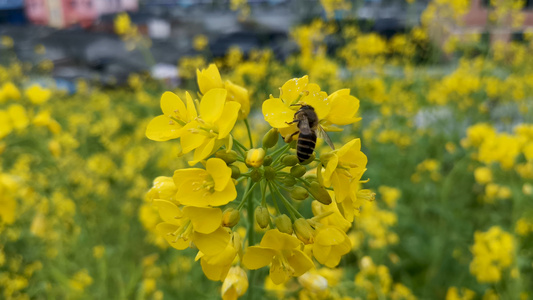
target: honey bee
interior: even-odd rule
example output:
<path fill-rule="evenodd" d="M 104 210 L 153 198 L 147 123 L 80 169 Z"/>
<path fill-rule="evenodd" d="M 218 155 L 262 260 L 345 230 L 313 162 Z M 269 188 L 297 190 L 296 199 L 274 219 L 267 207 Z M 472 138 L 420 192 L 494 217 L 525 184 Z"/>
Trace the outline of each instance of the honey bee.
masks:
<path fill-rule="evenodd" d="M 334 149 L 333 143 L 322 127 L 320 126 L 318 117 L 313 107 L 305 104 L 300 106 L 300 109 L 295 113 L 293 122 L 287 122 L 287 124 L 291 124 L 296 123 L 299 130 L 286 138 L 285 137 L 286 142 L 290 142 L 293 136 L 299 133 L 299 136 L 297 142 L 297 156 L 300 162 L 302 162 L 310 158 L 313 153 L 316 146 L 317 135 L 324 139 L 331 148 Z"/>

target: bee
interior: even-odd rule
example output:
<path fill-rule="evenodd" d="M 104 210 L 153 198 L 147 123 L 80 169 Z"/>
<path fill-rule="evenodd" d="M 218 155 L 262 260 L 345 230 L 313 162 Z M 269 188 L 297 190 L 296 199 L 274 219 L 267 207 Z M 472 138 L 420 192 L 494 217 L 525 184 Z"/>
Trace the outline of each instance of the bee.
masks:
<path fill-rule="evenodd" d="M 297 144 L 297 156 L 300 162 L 302 162 L 310 158 L 313 153 L 316 146 L 317 135 L 324 139 L 331 148 L 334 149 L 333 143 L 322 127 L 320 126 L 318 117 L 313 107 L 305 104 L 300 106 L 300 109 L 295 113 L 293 122 L 287 122 L 287 124 L 291 124 L 296 123 L 299 130 L 294 133 L 285 139 L 289 143 L 291 141 L 293 136 L 299 133 Z"/>

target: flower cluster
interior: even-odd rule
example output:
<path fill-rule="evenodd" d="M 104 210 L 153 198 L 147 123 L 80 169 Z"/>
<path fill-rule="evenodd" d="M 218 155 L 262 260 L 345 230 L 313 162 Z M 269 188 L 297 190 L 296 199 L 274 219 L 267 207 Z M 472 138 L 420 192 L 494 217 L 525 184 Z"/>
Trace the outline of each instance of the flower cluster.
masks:
<path fill-rule="evenodd" d="M 194 151 L 190 166 L 200 163 L 202 167 L 177 169 L 172 177 L 157 177 L 147 196 L 158 209 L 162 222 L 157 225 L 157 231 L 174 248 L 181 250 L 188 248 L 198 249 L 197 257 L 206 276 L 213 281 L 225 281 L 221 292 L 242 295 L 248 286 L 246 273 L 241 269 L 255 270 L 266 266 L 270 267 L 270 280 L 275 284 L 283 284 L 293 277 L 299 277 L 314 269 L 317 263 L 333 269 L 352 248 L 351 242 L 346 233 L 363 204 L 374 199 L 374 193 L 362 188 L 362 177 L 366 169 L 367 158 L 361 151 L 361 139 L 353 139 L 336 150 L 315 151 L 313 136 L 321 132 L 323 138 L 329 141 L 326 131 L 341 131 L 341 126 L 351 124 L 361 119 L 357 116 L 359 101 L 345 88 L 329 95 L 316 84 L 310 83 L 307 76 L 292 79 L 283 84 L 278 97 L 271 97 L 262 103 L 263 114 L 271 129 L 264 135 L 261 148 L 254 148 L 253 136 L 248 119 L 250 104 L 247 90 L 228 81 L 224 83 L 216 66 L 211 64 L 207 69 L 196 71 L 201 98 L 195 101 L 189 93 L 185 93 L 185 101 L 171 92 L 166 92 L 161 98 L 162 115 L 156 117 L 147 125 L 146 134 L 151 140 L 162 141 L 180 138 L 181 156 Z M 242 142 L 231 132 L 238 120 L 242 120 L 247 129 L 249 142 Z M 303 131 L 312 137 L 305 149 L 301 147 Z M 307 217 L 298 207 L 310 207 L 313 215 Z M 310 108 L 311 112 L 302 115 L 302 107 Z M 238 233 L 242 227 L 248 233 L 244 236 Z M 280 143 L 280 134 L 286 144 Z M 304 150 L 307 157 L 302 159 Z M 259 234 L 263 237 L 256 241 Z"/>

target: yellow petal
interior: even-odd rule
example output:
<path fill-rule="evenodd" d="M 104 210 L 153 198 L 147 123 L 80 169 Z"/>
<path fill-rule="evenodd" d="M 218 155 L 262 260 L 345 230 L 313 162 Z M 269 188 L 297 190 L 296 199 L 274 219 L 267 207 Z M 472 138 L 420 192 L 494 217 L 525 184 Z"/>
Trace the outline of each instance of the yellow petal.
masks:
<path fill-rule="evenodd" d="M 272 260 L 272 259 L 277 252 L 273 249 L 257 246 L 250 246 L 247 250 L 243 257 L 242 262 L 247 269 L 253 270 L 261 268 L 268 265 Z"/>
<path fill-rule="evenodd" d="M 248 90 L 245 88 L 238 85 L 232 83 L 231 81 L 227 80 L 225 83 L 225 88 L 228 90 L 227 101 L 235 101 L 241 105 L 239 110 L 238 119 L 241 120 L 245 119 L 248 115 L 250 110 L 250 104 Z"/>
<path fill-rule="evenodd" d="M 220 191 L 224 190 L 228 183 L 231 178 L 231 170 L 222 159 L 216 158 L 212 158 L 207 161 L 206 166 L 206 170 L 210 175 L 213 179 L 215 183 L 215 188 L 214 186 L 215 191 Z"/>
<path fill-rule="evenodd" d="M 213 208 L 197 207 L 187 206 L 183 208 L 183 213 L 190 218 L 194 231 L 199 232 L 204 234 L 208 234 L 213 232 L 218 229 L 221 225 L 222 217 L 222 211 L 218 208 Z"/>
<path fill-rule="evenodd" d="M 201 251 L 206 255 L 213 255 L 223 251 L 226 247 L 230 239 L 230 235 L 224 228 L 220 227 L 212 233 L 207 234 L 203 234 L 195 231 L 192 236 L 193 241 L 200 251 Z"/>
<path fill-rule="evenodd" d="M 326 168 L 322 174 L 323 182 L 324 182 L 324 186 L 329 187 L 331 186 L 331 177 L 333 173 L 336 169 L 338 164 L 338 156 L 334 153 L 327 162 Z"/>
<path fill-rule="evenodd" d="M 202 259 L 201 262 L 202 271 L 203 271 L 207 278 L 213 281 L 221 281 L 225 279 L 231 267 L 231 264 L 227 265 L 216 265 L 208 263 L 206 260 Z"/>
<path fill-rule="evenodd" d="M 176 249 L 181 250 L 188 248 L 190 245 L 190 241 L 186 241 L 182 239 L 176 239 L 176 236 L 172 235 L 171 233 L 175 232 L 179 227 L 175 225 L 167 223 L 160 223 L 156 226 L 156 230 L 160 233 L 159 234 L 164 237 L 171 246 Z"/>
<path fill-rule="evenodd" d="M 223 111 L 222 116 L 224 117 L 218 119 L 215 123 L 218 129 L 218 139 L 224 138 L 230 133 L 234 126 L 238 116 L 241 105 L 236 102 L 226 102 Z"/>
<path fill-rule="evenodd" d="M 188 91 L 187 93 L 186 91 L 187 114 L 188 112 L 188 121 L 190 121 L 194 120 L 197 116 L 197 112 L 195 104 L 190 95 Z"/>
<path fill-rule="evenodd" d="M 213 193 L 206 197 L 208 202 L 210 206 L 221 206 L 226 204 L 236 199 L 237 195 L 237 192 L 235 187 L 232 181 L 227 185 L 223 191 Z"/>
<path fill-rule="evenodd" d="M 176 187 L 179 189 L 184 182 L 193 179 L 201 180 L 207 176 L 208 174 L 205 170 L 197 168 L 191 168 L 187 169 L 180 169 L 175 171 L 173 176 L 173 180 Z"/>
<path fill-rule="evenodd" d="M 349 95 L 350 91 L 349 89 L 344 89 L 336 92 L 329 96 L 329 99 L 331 99 L 331 109 L 329 113 L 326 118 L 329 121 L 333 124 L 340 125 L 345 125 L 353 123 L 362 119 L 355 117 L 358 111 L 360 103 L 356 97 Z"/>
<path fill-rule="evenodd" d="M 261 241 L 260 244 L 263 247 L 270 248 L 278 250 L 293 249 L 297 247 L 301 244 L 300 240 L 293 236 L 283 233 L 276 229 L 274 229 L 266 232 Z"/>
<path fill-rule="evenodd" d="M 179 138 L 181 135 L 182 126 L 176 122 L 164 115 L 160 115 L 151 120 L 148 125 L 146 129 L 146 136 L 150 139 L 156 141 L 167 141 L 167 140 Z"/>
<path fill-rule="evenodd" d="M 6 111 L 2 110 L 0 110 L 0 139 L 6 136 L 12 132 L 13 126 L 11 119 L 9 115 Z"/>
<path fill-rule="evenodd" d="M 201 70 L 197 70 L 197 79 L 199 88 L 202 94 L 206 94 L 210 90 L 216 88 L 223 88 L 223 83 L 218 69 L 215 64 L 210 64 L 207 69 Z"/>
<path fill-rule="evenodd" d="M 207 137 L 204 135 L 193 131 L 198 129 L 194 127 L 199 124 L 195 122 L 191 122 L 184 127 L 181 136 L 180 143 L 182 147 L 182 153 L 188 153 L 197 148 L 201 146 L 205 141 Z"/>
<path fill-rule="evenodd" d="M 300 250 L 293 250 L 290 257 L 287 257 L 287 260 L 291 266 L 294 270 L 294 272 L 293 276 L 297 277 L 302 275 L 309 270 L 314 267 L 314 265 L 312 261 L 305 253 Z"/>
<path fill-rule="evenodd" d="M 316 244 L 313 244 L 313 255 L 317 261 L 323 264 L 327 261 L 331 253 L 332 246 Z"/>
<path fill-rule="evenodd" d="M 221 252 L 211 256 L 204 256 L 203 259 L 204 260 L 208 263 L 212 265 L 231 265 L 234 259 L 237 254 L 237 251 L 233 248 L 231 244 L 227 244 L 229 245 L 222 251 Z"/>
<path fill-rule="evenodd" d="M 184 180 L 182 186 L 177 191 L 176 198 L 182 205 L 198 207 L 205 207 L 209 206 L 209 198 L 207 197 L 210 193 L 206 189 L 202 187 L 202 182 L 197 179 Z"/>
<path fill-rule="evenodd" d="M 309 105 L 313 107 L 316 113 L 319 120 L 325 118 L 330 112 L 331 108 L 330 103 L 327 96 L 327 93 L 323 92 L 312 92 L 307 95 L 302 97 L 299 102 Z"/>
<path fill-rule="evenodd" d="M 179 208 L 173 203 L 166 200 L 156 199 L 153 201 L 153 205 L 158 208 L 159 214 L 162 219 L 166 222 L 178 225 L 176 222 L 177 222 L 177 218 L 181 218 L 183 214 Z"/>
<path fill-rule="evenodd" d="M 286 103 L 290 104 L 294 101 L 298 99 L 302 92 L 307 88 L 308 82 L 308 77 L 307 75 L 300 78 L 294 78 L 288 81 L 282 86 L 281 91 L 281 98 L 283 98 L 284 99 Z"/>
<path fill-rule="evenodd" d="M 193 157 L 193 163 L 189 162 L 189 165 L 194 165 L 198 162 L 210 156 L 215 149 L 214 149 L 216 141 L 215 138 L 206 138 L 203 143 L 202 145 L 198 146 L 195 150 Z"/>
<path fill-rule="evenodd" d="M 347 238 L 345 234 L 340 230 L 336 228 L 332 227 L 328 227 L 319 231 L 319 232 L 315 238 L 315 243 L 320 245 L 329 246 L 338 245 L 344 242 L 345 239 Z"/>
<path fill-rule="evenodd" d="M 295 110 L 290 109 L 287 105 L 283 103 L 281 99 L 277 98 L 272 98 L 264 101 L 262 105 L 262 111 L 266 121 L 274 128 L 282 128 L 289 127 L 288 123 L 293 121 L 294 119 Z"/>
<path fill-rule="evenodd" d="M 227 93 L 225 89 L 216 88 L 208 91 L 202 98 L 200 105 L 200 117 L 207 123 L 213 124 L 221 117 L 224 109 L 224 106 Z"/>
<path fill-rule="evenodd" d="M 167 91 L 162 95 L 160 104 L 163 114 L 167 116 L 178 116 L 180 120 L 187 120 L 187 111 L 185 105 L 181 99 L 175 94 Z"/>

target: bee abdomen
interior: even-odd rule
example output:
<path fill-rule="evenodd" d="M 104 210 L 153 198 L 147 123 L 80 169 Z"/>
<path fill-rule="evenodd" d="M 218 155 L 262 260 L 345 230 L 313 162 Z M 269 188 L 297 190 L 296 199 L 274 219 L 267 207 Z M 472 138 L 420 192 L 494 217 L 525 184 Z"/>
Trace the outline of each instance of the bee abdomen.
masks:
<path fill-rule="evenodd" d="M 316 135 L 313 131 L 311 134 L 304 134 L 300 133 L 298 140 L 297 147 L 297 156 L 300 162 L 304 161 L 310 158 L 315 148 L 316 144 L 316 139 L 317 139 Z"/>

